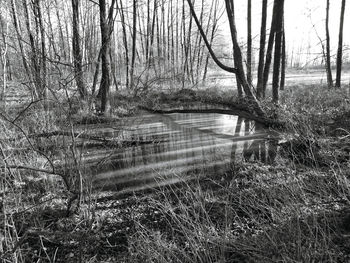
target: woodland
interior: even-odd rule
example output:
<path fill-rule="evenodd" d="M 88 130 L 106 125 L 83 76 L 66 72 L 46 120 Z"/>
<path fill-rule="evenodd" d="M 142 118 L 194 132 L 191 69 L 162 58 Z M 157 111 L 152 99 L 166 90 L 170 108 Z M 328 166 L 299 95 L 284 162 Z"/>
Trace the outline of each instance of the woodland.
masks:
<path fill-rule="evenodd" d="M 289 35 L 290 19 L 298 19 L 283 0 L 0 0 L 0 262 L 303 262 L 350 262 L 350 67 L 346 0 L 311 0 L 303 2 L 320 5 L 318 10 L 308 10 L 310 32 L 317 41 L 304 43 L 300 35 Z M 312 19 L 312 13 L 322 13 L 317 26 Z"/>

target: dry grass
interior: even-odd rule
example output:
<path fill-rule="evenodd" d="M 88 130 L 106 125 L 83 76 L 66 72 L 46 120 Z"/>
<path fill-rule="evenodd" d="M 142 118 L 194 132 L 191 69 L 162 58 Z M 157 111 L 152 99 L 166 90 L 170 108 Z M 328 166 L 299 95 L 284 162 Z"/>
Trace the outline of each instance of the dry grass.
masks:
<path fill-rule="evenodd" d="M 206 180 L 165 187 L 145 197 L 138 196 L 133 206 L 122 204 L 116 205 L 118 213 L 104 216 L 105 211 L 96 211 L 96 202 L 88 190 L 88 182 L 84 182 L 85 197 L 78 212 L 67 219 L 66 210 L 73 191 L 67 190 L 61 177 L 48 174 L 38 170 L 18 169 L 5 169 L 17 165 L 50 170 L 54 155 L 44 151 L 50 142 L 53 149 L 63 145 L 59 139 L 27 139 L 25 135 L 58 129 L 57 123 L 62 124 L 62 116 L 68 117 L 69 113 L 60 111 L 47 115 L 39 109 L 28 110 L 14 123 L 1 117 L 1 148 L 3 163 L 1 182 L 0 255 L 2 262 L 25 262 L 39 260 L 45 262 L 76 261 L 99 262 L 95 248 L 102 248 L 107 262 L 123 261 L 130 262 L 348 262 L 350 253 L 350 243 L 346 240 L 350 232 L 348 207 L 350 183 L 349 157 L 346 146 L 350 143 L 347 133 L 341 139 L 329 136 L 328 124 L 350 111 L 348 96 L 341 91 L 312 86 L 291 88 L 282 95 L 280 108 L 268 109 L 274 115 L 278 109 L 278 116 L 288 124 L 287 129 L 286 144 L 280 144 L 281 152 L 274 165 L 264 165 L 260 163 L 237 162 L 232 169 L 221 175 L 208 175 Z M 66 167 L 63 173 L 71 172 L 70 177 L 71 190 L 81 191 L 81 172 L 84 168 L 79 161 L 79 155 L 70 147 L 73 141 L 67 141 L 61 151 L 61 158 L 75 160 L 70 167 Z M 108 244 L 111 235 L 117 242 L 121 239 L 129 246 L 121 258 L 114 257 L 119 254 L 117 245 Z M 215 93 L 218 101 L 229 102 L 233 100 L 227 93 Z M 212 98 L 212 94 L 197 92 L 195 96 L 200 102 Z M 116 223 L 109 223 L 114 217 L 121 222 L 117 232 L 115 229 Z M 72 123 L 68 119 L 65 124 L 68 128 Z M 59 246 L 66 250 L 55 250 Z"/>

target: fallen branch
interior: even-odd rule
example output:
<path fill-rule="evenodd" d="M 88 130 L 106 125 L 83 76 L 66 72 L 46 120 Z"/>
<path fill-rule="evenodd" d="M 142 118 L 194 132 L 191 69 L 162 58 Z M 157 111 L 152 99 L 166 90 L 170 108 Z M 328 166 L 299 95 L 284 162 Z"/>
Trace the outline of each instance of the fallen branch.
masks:
<path fill-rule="evenodd" d="M 145 110 L 152 113 L 162 114 L 183 113 L 215 113 L 220 114 L 235 115 L 251 120 L 253 120 L 261 124 L 263 124 L 269 126 L 274 124 L 278 124 L 279 123 L 275 121 L 270 119 L 259 117 L 249 112 L 237 109 L 221 109 L 217 108 L 207 109 L 182 109 L 162 110 L 152 109 L 144 106 L 140 106 L 140 109 Z"/>
<path fill-rule="evenodd" d="M 0 165 L 0 169 L 11 169 L 28 170 L 37 172 L 41 172 L 43 173 L 55 175 L 63 177 L 66 177 L 66 174 L 58 173 L 56 171 L 43 169 L 35 167 L 19 165 L 2 165 L 1 167 Z"/>
<path fill-rule="evenodd" d="M 43 137 L 47 138 L 55 136 L 72 136 L 76 138 L 79 138 L 89 140 L 96 141 L 123 147 L 128 146 L 135 146 L 139 145 L 157 143 L 166 142 L 166 140 L 118 140 L 111 138 L 101 137 L 87 134 L 67 131 L 50 131 L 52 132 L 48 132 L 37 134 L 32 134 L 28 136 L 31 138 L 38 138 Z"/>

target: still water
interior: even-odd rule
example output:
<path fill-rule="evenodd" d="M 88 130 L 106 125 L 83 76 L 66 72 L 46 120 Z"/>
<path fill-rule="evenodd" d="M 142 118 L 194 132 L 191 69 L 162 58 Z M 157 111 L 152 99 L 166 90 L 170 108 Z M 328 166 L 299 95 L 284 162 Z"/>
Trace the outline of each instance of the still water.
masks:
<path fill-rule="evenodd" d="M 149 188 L 195 178 L 202 176 L 209 177 L 215 174 L 228 172 L 235 162 L 242 159 L 247 161 L 256 160 L 267 163 L 272 162 L 275 158 L 277 144 L 259 124 L 237 116 L 221 114 L 179 113 L 161 115 L 144 113 L 143 115 L 126 119 L 121 127 L 94 127 L 90 132 L 110 138 L 114 138 L 144 142 L 150 142 L 123 148 L 117 147 L 88 149 L 83 154 L 83 160 L 93 175 L 93 187 L 109 190 L 125 191 L 129 189 L 135 190 Z"/>

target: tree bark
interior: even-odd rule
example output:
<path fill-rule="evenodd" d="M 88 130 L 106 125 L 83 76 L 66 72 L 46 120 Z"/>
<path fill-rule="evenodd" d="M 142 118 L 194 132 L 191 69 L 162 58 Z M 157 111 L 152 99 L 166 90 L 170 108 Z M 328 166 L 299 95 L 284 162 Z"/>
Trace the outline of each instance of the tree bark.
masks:
<path fill-rule="evenodd" d="M 216 56 L 209 43 L 201 25 L 194 10 L 191 0 L 187 0 L 188 3 L 190 8 L 192 17 L 193 17 L 202 37 L 211 56 L 216 64 L 222 69 L 229 72 L 233 73 L 237 73 L 237 69 L 235 68 L 224 65 Z"/>
<path fill-rule="evenodd" d="M 31 28 L 28 6 L 27 0 L 22 0 L 22 3 L 24 11 L 24 16 L 26 28 L 29 38 L 29 43 L 31 50 L 31 52 L 30 57 L 32 73 L 34 81 L 34 88 L 35 86 L 33 93 L 34 93 L 34 97 L 38 98 L 39 96 L 40 91 L 42 90 L 42 86 L 40 74 L 40 69 L 38 60 L 38 56 L 37 47 L 34 40 L 35 38 Z"/>
<path fill-rule="evenodd" d="M 263 0 L 262 7 L 262 15 L 260 33 L 260 40 L 259 59 L 258 70 L 257 91 L 257 98 L 260 99 L 263 94 L 263 82 L 264 62 L 266 39 L 266 31 L 267 11 L 267 0 Z"/>
<path fill-rule="evenodd" d="M 278 2 L 276 12 L 276 32 L 275 43 L 274 64 L 273 74 L 272 93 L 272 99 L 273 103 L 278 103 L 279 97 L 280 72 L 281 62 L 282 45 L 283 27 L 283 20 L 284 4 L 284 0 L 274 0 Z"/>
<path fill-rule="evenodd" d="M 272 60 L 272 54 L 276 29 L 276 20 L 278 4 L 278 0 L 275 0 L 274 3 L 272 19 L 271 24 L 270 32 L 267 49 L 265 62 L 263 74 L 263 83 L 261 97 L 265 98 L 266 89 L 270 71 L 270 68 Z"/>
<path fill-rule="evenodd" d="M 247 17 L 247 67 L 247 80 L 249 84 L 252 84 L 252 21 L 251 17 L 252 11 L 252 5 L 251 0 L 248 0 Z"/>
<path fill-rule="evenodd" d="M 109 58 L 110 40 L 110 35 L 111 29 L 109 24 L 107 21 L 106 4 L 106 0 L 99 0 L 100 17 L 101 37 L 101 61 L 102 65 L 101 70 L 101 81 L 100 85 L 101 105 L 101 114 L 108 114 L 110 108 L 109 93 L 111 81 L 110 78 L 110 62 Z M 112 11 L 115 1 L 112 1 L 111 7 Z"/>
<path fill-rule="evenodd" d="M 82 100 L 86 99 L 87 93 L 83 79 L 82 57 L 80 45 L 79 23 L 80 19 L 79 8 L 79 0 L 72 0 L 72 16 L 73 14 L 72 21 L 72 28 L 73 34 L 72 39 L 73 61 L 75 77 L 75 79 L 78 91 Z"/>
<path fill-rule="evenodd" d="M 266 115 L 265 114 L 255 96 L 252 91 L 251 87 L 247 80 L 245 75 L 243 66 L 242 53 L 238 43 L 237 37 L 237 33 L 234 14 L 234 5 L 233 0 L 225 0 L 226 10 L 228 17 L 231 33 L 231 37 L 233 46 L 233 50 L 234 54 L 233 55 L 236 68 L 227 67 L 220 62 L 215 55 L 206 37 L 202 27 L 195 13 L 191 0 L 187 0 L 190 7 L 191 13 L 196 23 L 202 37 L 212 57 L 218 66 L 227 71 L 233 73 L 235 73 L 242 85 L 244 93 L 249 100 L 254 111 L 257 115 L 262 117 Z"/>
<path fill-rule="evenodd" d="M 329 25 L 329 14 L 330 2 L 331 1 L 327 0 L 326 7 L 326 18 L 325 22 L 326 36 L 326 67 L 327 79 L 327 83 L 329 88 L 333 87 L 333 80 L 331 66 L 330 44 Z"/>
<path fill-rule="evenodd" d="M 280 90 L 284 90 L 285 86 L 285 82 L 286 64 L 286 41 L 285 34 L 284 21 L 283 22 L 283 29 L 282 42 L 281 65 L 281 73 L 280 86 Z M 282 19 L 284 20 L 284 18 Z"/>
<path fill-rule="evenodd" d="M 133 89 L 134 81 L 134 72 L 136 53 L 136 42 L 137 24 L 137 0 L 133 0 L 133 25 L 132 44 L 132 53 L 131 64 L 130 81 L 130 85 L 131 89 Z"/>
<path fill-rule="evenodd" d="M 340 22 L 339 31 L 338 44 L 337 59 L 336 78 L 336 82 L 335 86 L 338 88 L 342 87 L 341 86 L 341 81 L 342 65 L 343 45 L 343 34 L 344 16 L 345 10 L 346 0 L 342 0 L 341 9 Z"/>

